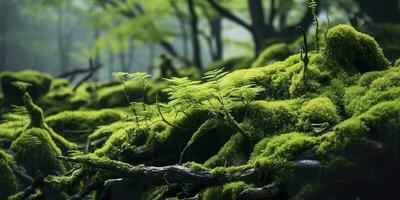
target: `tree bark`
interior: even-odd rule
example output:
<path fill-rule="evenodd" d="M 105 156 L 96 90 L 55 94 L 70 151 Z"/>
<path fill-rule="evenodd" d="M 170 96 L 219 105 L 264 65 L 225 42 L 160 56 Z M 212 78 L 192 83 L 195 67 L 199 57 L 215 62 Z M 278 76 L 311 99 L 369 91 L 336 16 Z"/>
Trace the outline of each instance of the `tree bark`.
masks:
<path fill-rule="evenodd" d="M 213 40 L 214 38 L 215 46 L 212 56 L 213 61 L 221 60 L 223 56 L 223 50 L 222 31 L 222 20 L 219 16 L 218 18 L 212 19 L 209 21 L 211 29 L 211 33 Z"/>
<path fill-rule="evenodd" d="M 189 51 L 188 36 L 188 32 L 187 32 L 185 16 L 183 12 L 179 7 L 176 1 L 177 0 L 170 0 L 170 3 L 174 10 L 176 17 L 179 22 L 179 24 L 182 34 L 182 43 L 183 55 L 184 57 L 188 57 Z"/>
<path fill-rule="evenodd" d="M 198 20 L 198 19 L 195 8 L 194 0 L 188 0 L 188 9 L 190 14 L 191 22 L 191 36 L 192 44 L 193 52 L 192 50 L 193 55 L 192 56 L 195 64 L 197 68 L 202 69 L 201 47 L 199 39 Z"/>
<path fill-rule="evenodd" d="M 57 157 L 65 161 L 80 164 L 86 164 L 92 167 L 109 171 L 119 174 L 125 178 L 134 180 L 135 184 L 142 185 L 167 185 L 172 183 L 183 184 L 191 184 L 199 186 L 210 186 L 235 181 L 248 181 L 256 178 L 258 170 L 253 168 L 245 170 L 233 172 L 227 172 L 217 175 L 208 170 L 202 171 L 195 171 L 187 167 L 179 165 L 174 165 L 158 167 L 150 166 L 134 166 L 123 162 L 101 158 L 98 158 L 90 156 L 83 156 L 75 158 L 62 156 Z"/>
<path fill-rule="evenodd" d="M 274 32 L 272 24 L 266 25 L 264 12 L 262 0 L 248 0 L 248 7 L 250 12 L 252 24 L 254 45 L 255 51 L 257 55 L 262 49 L 264 45 L 264 43 L 269 32 Z M 270 19 L 271 22 L 274 19 Z"/>

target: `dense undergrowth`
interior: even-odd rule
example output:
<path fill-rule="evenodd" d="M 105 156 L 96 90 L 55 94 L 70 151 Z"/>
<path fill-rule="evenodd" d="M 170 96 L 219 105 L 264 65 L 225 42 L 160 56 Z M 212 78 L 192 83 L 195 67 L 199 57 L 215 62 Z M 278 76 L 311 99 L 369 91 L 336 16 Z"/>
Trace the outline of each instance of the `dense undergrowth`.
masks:
<path fill-rule="evenodd" d="M 399 186 L 400 138 L 400 66 L 387 60 L 375 40 L 347 25 L 339 25 L 328 30 L 320 51 L 309 52 L 309 63 L 306 69 L 299 53 L 283 59 L 290 53 L 291 45 L 277 44 L 270 47 L 254 61 L 244 58 L 229 61 L 241 68 L 244 63 L 248 68 L 228 72 L 213 70 L 205 74 L 202 79 L 174 78 L 161 81 L 153 81 L 142 74 L 116 74 L 122 83 L 105 84 L 85 83 L 74 92 L 67 79 L 54 78 L 47 74 L 35 71 L 3 72 L 1 78 L 3 95 L 0 136 L 0 199 L 71 199 L 75 198 L 108 199 L 267 199 L 348 199 L 353 198 L 370 199 L 388 197 L 396 193 L 395 188 Z M 282 60 L 267 65 L 270 60 Z M 224 63 L 217 63 L 212 67 L 217 68 Z"/>

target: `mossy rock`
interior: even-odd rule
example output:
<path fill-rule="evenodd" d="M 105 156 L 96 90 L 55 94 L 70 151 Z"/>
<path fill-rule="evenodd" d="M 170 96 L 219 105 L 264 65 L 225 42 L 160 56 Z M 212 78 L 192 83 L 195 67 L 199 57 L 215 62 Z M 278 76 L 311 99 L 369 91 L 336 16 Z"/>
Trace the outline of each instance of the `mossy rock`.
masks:
<path fill-rule="evenodd" d="M 370 108 L 375 105 L 381 102 L 394 100 L 400 98 L 400 70 L 397 68 L 390 68 L 389 70 L 376 72 L 369 72 L 364 74 L 358 81 L 359 87 L 358 85 L 349 87 L 345 89 L 344 100 L 346 113 L 350 116 L 355 115 L 359 115 L 365 112 Z"/>
<path fill-rule="evenodd" d="M 277 43 L 272 45 L 265 48 L 260 54 L 254 62 L 252 63 L 251 68 L 260 67 L 267 65 L 276 61 L 280 61 L 286 59 L 291 53 L 289 46 L 285 43 Z"/>
<path fill-rule="evenodd" d="M 225 200 L 229 199 L 233 200 L 237 200 L 239 199 L 239 195 L 243 190 L 251 188 L 251 185 L 241 181 L 237 182 L 235 182 L 227 183 L 221 186 L 215 186 L 207 188 L 204 192 L 202 192 L 200 199 L 203 200 Z"/>
<path fill-rule="evenodd" d="M 340 116 L 338 114 L 336 107 L 329 98 L 325 97 L 319 97 L 311 100 L 305 103 L 300 110 L 299 121 L 297 125 L 303 130 L 308 132 L 312 130 L 312 124 L 319 124 L 328 123 L 327 126 L 333 126 L 337 124 L 340 120 Z"/>
<path fill-rule="evenodd" d="M 0 200 L 6 200 L 8 196 L 9 196 L 15 193 L 20 189 L 19 186 L 17 178 L 14 173 L 12 167 L 12 165 L 16 165 L 15 161 L 12 156 L 8 154 L 2 150 L 0 150 Z"/>
<path fill-rule="evenodd" d="M 53 174 L 59 174 L 65 172 L 65 168 L 61 162 L 55 158 L 61 155 L 61 151 L 56 145 L 46 130 L 38 128 L 33 128 L 22 132 L 20 136 L 11 144 L 11 149 L 14 153 L 16 162 L 25 168 L 28 174 L 34 176 L 37 170 L 40 170 L 44 175 Z"/>
<path fill-rule="evenodd" d="M 326 36 L 327 49 L 326 50 L 329 57 L 335 60 L 349 71 L 368 72 L 368 71 L 388 69 L 390 63 L 385 57 L 379 45 L 374 38 L 366 34 L 356 31 L 352 26 L 348 25 L 337 25 L 327 31 Z"/>
<path fill-rule="evenodd" d="M 86 136 L 90 133 L 94 132 L 97 128 L 97 127 L 110 124 L 120 120 L 124 117 L 122 112 L 112 109 L 105 109 L 97 111 L 84 111 L 86 110 L 78 111 L 66 111 L 50 116 L 46 118 L 46 123 L 56 132 L 65 136 L 70 139 L 74 141 L 83 142 L 86 140 Z M 83 134 L 79 131 L 82 131 L 87 134 Z"/>
<path fill-rule="evenodd" d="M 0 74 L 1 78 L 2 89 L 4 96 L 3 104 L 6 106 L 9 105 L 23 105 L 22 97 L 24 93 L 18 89 L 11 83 L 16 81 L 25 82 L 31 84 L 31 85 L 27 90 L 31 95 L 33 99 L 37 99 L 46 94 L 50 89 L 52 78 L 49 74 L 41 72 L 30 70 L 22 70 L 24 71 L 14 72 L 7 71 Z"/>

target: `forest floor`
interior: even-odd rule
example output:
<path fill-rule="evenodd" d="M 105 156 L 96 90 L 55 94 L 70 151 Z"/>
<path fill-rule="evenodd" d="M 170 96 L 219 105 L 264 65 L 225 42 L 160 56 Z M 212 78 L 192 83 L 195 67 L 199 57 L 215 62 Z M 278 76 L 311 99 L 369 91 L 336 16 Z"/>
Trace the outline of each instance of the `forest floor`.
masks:
<path fill-rule="evenodd" d="M 400 62 L 389 62 L 373 37 L 362 33 L 347 25 L 338 25 L 328 30 L 319 50 L 286 56 L 288 50 L 281 44 L 268 48 L 255 60 L 239 59 L 220 62 L 201 76 L 197 74 L 187 77 L 153 80 L 145 73 L 114 73 L 117 82 L 105 84 L 85 82 L 74 88 L 66 78 L 57 78 L 45 73 L 31 70 L 1 73 L 2 103 L 0 131 L 0 200 L 11 199 L 219 199 L 387 199 L 396 195 L 400 182 Z M 233 65 L 245 65 L 252 67 L 235 70 Z M 283 61 L 269 62 L 274 59 Z"/>

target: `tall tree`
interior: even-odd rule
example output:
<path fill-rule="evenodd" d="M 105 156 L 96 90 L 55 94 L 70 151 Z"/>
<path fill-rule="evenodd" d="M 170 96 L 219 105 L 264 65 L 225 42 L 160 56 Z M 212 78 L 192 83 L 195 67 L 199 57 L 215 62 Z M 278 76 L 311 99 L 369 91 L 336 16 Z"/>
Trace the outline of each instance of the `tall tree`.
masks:
<path fill-rule="evenodd" d="M 187 1 L 188 5 L 188 9 L 190 14 L 191 23 L 191 36 L 193 51 L 193 58 L 195 65 L 201 69 L 202 67 L 201 48 L 199 38 L 198 21 L 198 17 L 195 9 L 194 0 L 189 0 Z"/>

